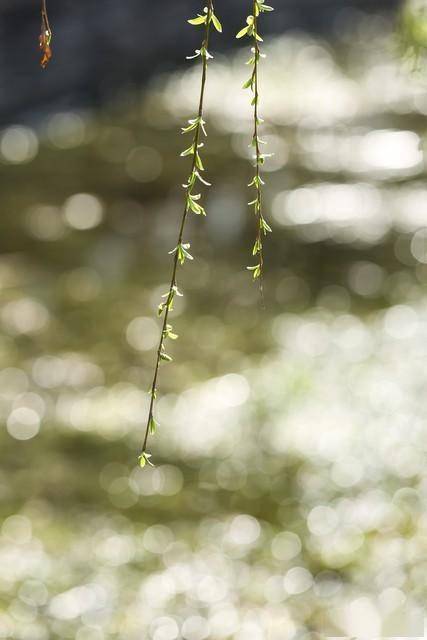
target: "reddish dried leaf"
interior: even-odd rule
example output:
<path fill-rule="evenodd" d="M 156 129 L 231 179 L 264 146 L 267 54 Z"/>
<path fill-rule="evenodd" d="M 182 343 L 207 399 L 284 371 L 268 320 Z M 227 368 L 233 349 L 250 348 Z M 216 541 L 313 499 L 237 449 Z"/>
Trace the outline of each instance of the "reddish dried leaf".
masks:
<path fill-rule="evenodd" d="M 52 57 L 52 50 L 50 46 L 51 38 L 51 33 L 48 31 L 43 29 L 41 34 L 39 38 L 39 43 L 40 49 L 42 53 L 42 57 L 40 63 L 42 68 L 45 69 Z"/>
<path fill-rule="evenodd" d="M 39 45 L 42 55 L 40 63 L 42 68 L 45 69 L 50 61 L 52 57 L 52 51 L 51 47 L 52 33 L 49 23 L 46 4 L 46 0 L 42 0 L 41 11 L 41 32 L 39 38 Z"/>

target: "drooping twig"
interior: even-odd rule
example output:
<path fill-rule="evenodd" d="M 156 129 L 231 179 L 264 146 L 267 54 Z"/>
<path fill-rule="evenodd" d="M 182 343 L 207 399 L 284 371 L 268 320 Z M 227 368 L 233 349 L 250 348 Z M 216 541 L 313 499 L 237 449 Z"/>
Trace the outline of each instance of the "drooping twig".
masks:
<path fill-rule="evenodd" d="M 147 450 L 149 436 L 154 434 L 158 425 L 154 416 L 154 412 L 160 366 L 162 362 L 169 362 L 173 359 L 166 353 L 166 341 L 177 337 L 168 321 L 175 297 L 183 295 L 178 288 L 177 279 L 178 267 L 184 264 L 186 260 L 193 260 L 193 256 L 189 253 L 190 245 L 184 241 L 185 226 L 189 212 L 199 215 L 206 215 L 206 211 L 200 202 L 202 194 L 194 193 L 195 187 L 199 182 L 207 186 L 211 185 L 201 176 L 205 169 L 200 154 L 200 150 L 203 146 L 201 140 L 202 134 L 206 136 L 204 116 L 204 103 L 208 66 L 208 62 L 212 58 L 208 50 L 212 23 L 218 32 L 222 32 L 222 26 L 215 13 L 213 0 L 209 0 L 203 13 L 188 21 L 192 25 L 204 27 L 204 36 L 201 46 L 190 59 L 200 58 L 202 66 L 200 93 L 198 111 L 196 117 L 188 121 L 188 125 L 182 129 L 182 134 L 193 134 L 192 144 L 182 152 L 181 157 L 191 157 L 191 169 L 187 182 L 183 186 L 185 190 L 185 202 L 184 209 L 180 224 L 176 247 L 168 253 L 173 256 L 172 274 L 169 289 L 163 296 L 164 300 L 159 306 L 158 313 L 163 319 L 161 334 L 156 356 L 153 380 L 150 391 L 150 402 L 144 439 L 139 459 L 140 467 L 150 463 L 151 455 Z"/>
<path fill-rule="evenodd" d="M 261 153 L 261 145 L 266 143 L 260 138 L 259 128 L 263 121 L 259 114 L 260 93 L 259 88 L 259 70 L 260 60 L 266 55 L 261 53 L 260 44 L 263 40 L 259 33 L 258 24 L 261 13 L 273 11 L 272 7 L 264 4 L 263 0 L 253 0 L 252 14 L 247 17 L 246 26 L 237 33 L 237 38 L 248 36 L 253 40 L 252 55 L 247 64 L 252 67 L 251 75 L 244 85 L 244 89 L 251 89 L 253 95 L 252 99 L 254 126 L 251 146 L 254 150 L 255 174 L 248 186 L 255 188 L 255 197 L 248 205 L 253 206 L 256 222 L 256 233 L 252 253 L 257 259 L 257 263 L 246 268 L 252 272 L 254 279 L 259 281 L 260 290 L 262 301 L 264 296 L 263 289 L 264 261 L 264 249 L 263 240 L 265 235 L 272 231 L 264 217 L 263 210 L 263 193 L 262 188 L 265 184 L 261 176 L 261 168 L 269 154 Z"/>

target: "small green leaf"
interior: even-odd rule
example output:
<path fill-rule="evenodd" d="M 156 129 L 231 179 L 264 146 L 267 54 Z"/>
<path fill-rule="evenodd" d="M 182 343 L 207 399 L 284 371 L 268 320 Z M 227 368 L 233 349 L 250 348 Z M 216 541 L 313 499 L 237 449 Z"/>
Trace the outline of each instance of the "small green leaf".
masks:
<path fill-rule="evenodd" d="M 253 251 L 252 253 L 254 256 L 259 253 L 262 249 L 262 244 L 260 239 L 258 238 L 255 243 L 253 247 Z"/>
<path fill-rule="evenodd" d="M 207 17 L 206 15 L 199 15 L 195 18 L 187 20 L 189 24 L 194 25 L 196 26 L 201 25 L 206 23 Z"/>
<path fill-rule="evenodd" d="M 158 423 L 152 415 L 149 422 L 149 433 L 152 435 L 154 435 L 159 425 Z"/>
<path fill-rule="evenodd" d="M 168 324 L 167 325 L 163 334 L 164 336 L 164 338 L 168 338 L 172 340 L 177 340 L 179 336 L 177 334 L 173 333 L 173 329 L 172 325 Z"/>
<path fill-rule="evenodd" d="M 199 171 L 196 170 L 194 173 L 195 177 L 203 184 L 208 187 L 212 186 L 211 183 L 210 183 L 203 178 L 200 174 Z"/>
<path fill-rule="evenodd" d="M 187 61 L 188 60 L 191 60 L 196 58 L 202 55 L 202 51 L 200 50 L 195 50 L 195 54 L 191 56 L 186 56 Z"/>
<path fill-rule="evenodd" d="M 237 33 L 236 38 L 239 39 L 243 37 L 248 34 L 249 30 L 249 27 L 246 27 L 242 29 Z"/>
<path fill-rule="evenodd" d="M 247 269 L 248 270 L 253 272 L 253 278 L 256 279 L 260 277 L 261 275 L 261 266 L 259 263 L 258 265 L 252 266 L 248 266 Z"/>
<path fill-rule="evenodd" d="M 143 468 L 148 464 L 150 466 L 154 467 L 154 465 L 150 460 L 151 456 L 152 455 L 145 452 L 144 452 L 138 457 L 139 465 L 142 469 Z"/>
<path fill-rule="evenodd" d="M 189 156 L 193 154 L 195 150 L 194 144 L 188 148 L 183 151 L 180 155 L 183 157 Z"/>
<path fill-rule="evenodd" d="M 204 166 L 201 159 L 200 155 L 197 151 L 196 156 L 196 166 L 200 171 L 204 171 Z"/>
<path fill-rule="evenodd" d="M 177 246 L 173 252 L 173 253 L 177 252 L 178 256 L 178 260 L 181 265 L 183 265 L 186 259 L 191 260 L 193 260 L 193 256 L 186 250 L 191 247 L 189 243 L 186 244 L 181 244 Z"/>
<path fill-rule="evenodd" d="M 222 27 L 221 23 L 217 17 L 213 12 L 212 14 L 212 21 L 214 25 L 216 30 L 220 33 L 222 33 Z"/>
<path fill-rule="evenodd" d="M 185 295 L 178 289 L 177 285 L 174 285 L 172 288 L 173 293 L 179 297 L 183 297 Z"/>
<path fill-rule="evenodd" d="M 271 228 L 262 216 L 260 219 L 260 227 L 264 234 L 265 235 L 268 233 L 272 233 L 272 229 Z"/>

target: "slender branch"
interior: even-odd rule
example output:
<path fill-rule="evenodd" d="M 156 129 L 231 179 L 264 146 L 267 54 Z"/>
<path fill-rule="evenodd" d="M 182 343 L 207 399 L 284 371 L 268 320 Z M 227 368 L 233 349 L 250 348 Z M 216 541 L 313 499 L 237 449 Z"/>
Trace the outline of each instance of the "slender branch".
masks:
<path fill-rule="evenodd" d="M 44 22 L 44 24 L 49 32 L 51 33 L 47 10 L 46 0 L 42 0 L 42 6 L 41 10 L 42 18 Z"/>
<path fill-rule="evenodd" d="M 259 269 L 260 271 L 259 282 L 261 297 L 264 304 L 263 275 L 264 259 L 263 236 L 263 228 L 261 224 L 262 218 L 262 210 L 263 196 L 261 187 L 260 164 L 261 153 L 260 146 L 260 142 L 258 134 L 259 130 L 259 71 L 260 49 L 257 37 L 258 29 L 257 0 L 254 0 L 253 12 L 254 20 L 254 47 L 255 51 L 254 72 L 254 127 L 253 140 L 255 145 L 256 157 L 256 189 L 257 201 L 255 206 L 256 224 L 256 246 L 259 258 Z"/>
<path fill-rule="evenodd" d="M 266 221 L 263 214 L 263 192 L 262 188 L 265 184 L 261 176 L 261 168 L 269 154 L 262 153 L 261 146 L 264 142 L 259 136 L 259 128 L 263 121 L 259 114 L 260 93 L 259 88 L 259 69 L 260 61 L 265 55 L 261 53 L 260 44 L 263 40 L 260 36 L 258 26 L 261 13 L 273 11 L 272 7 L 264 4 L 263 0 L 253 0 L 252 13 L 247 19 L 247 26 L 237 33 L 237 38 L 248 36 L 253 40 L 252 55 L 247 64 L 252 66 L 252 72 L 250 77 L 244 85 L 244 89 L 251 89 L 253 96 L 252 100 L 254 127 L 251 145 L 254 149 L 255 174 L 249 185 L 255 189 L 255 198 L 248 204 L 254 207 L 256 226 L 255 241 L 252 252 L 253 256 L 257 256 L 257 264 L 247 267 L 253 274 L 253 279 L 258 280 L 262 302 L 264 305 L 264 290 L 263 286 L 264 266 L 264 236 L 272 230 Z"/>
<path fill-rule="evenodd" d="M 204 25 L 204 37 L 200 50 L 196 50 L 195 54 L 187 59 L 200 57 L 202 64 L 201 84 L 198 110 L 196 118 L 189 120 L 188 125 L 181 130 L 184 134 L 193 133 L 193 142 L 180 156 L 191 157 L 191 169 L 187 183 L 183 186 L 185 190 L 185 203 L 178 234 L 177 246 L 169 253 L 173 256 L 172 273 L 168 292 L 164 295 L 165 301 L 159 305 L 159 316 L 163 316 L 162 329 L 156 356 L 154 374 L 150 392 L 150 401 L 145 434 L 139 461 L 142 467 L 150 463 L 150 455 L 147 451 L 149 436 L 155 432 L 157 425 L 154 415 L 155 404 L 160 366 L 162 361 L 170 362 L 172 358 L 165 352 L 165 339 L 175 339 L 179 336 L 174 334 L 172 326 L 168 324 L 170 313 L 173 309 L 174 297 L 182 295 L 178 288 L 177 281 L 178 266 L 193 258 L 188 251 L 190 244 L 182 242 L 188 215 L 191 211 L 197 215 L 206 215 L 205 209 L 199 202 L 202 195 L 194 193 L 194 189 L 198 181 L 207 186 L 211 186 L 201 175 L 204 169 L 199 150 L 203 145 L 201 141 L 202 132 L 206 137 L 205 122 L 203 118 L 205 94 L 209 59 L 213 58 L 208 52 L 212 23 L 218 32 L 222 31 L 221 24 L 215 14 L 213 0 L 208 0 L 208 4 L 203 13 L 188 22 L 193 25 Z"/>

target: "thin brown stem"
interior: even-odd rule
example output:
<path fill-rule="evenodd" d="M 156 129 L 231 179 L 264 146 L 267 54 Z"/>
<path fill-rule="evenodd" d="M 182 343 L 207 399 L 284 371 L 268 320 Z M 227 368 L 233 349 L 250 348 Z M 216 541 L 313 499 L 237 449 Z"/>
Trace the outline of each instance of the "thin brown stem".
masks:
<path fill-rule="evenodd" d="M 46 0 L 42 0 L 41 12 L 42 18 L 42 26 L 51 34 L 52 32 L 50 26 L 47 10 L 47 7 Z"/>

